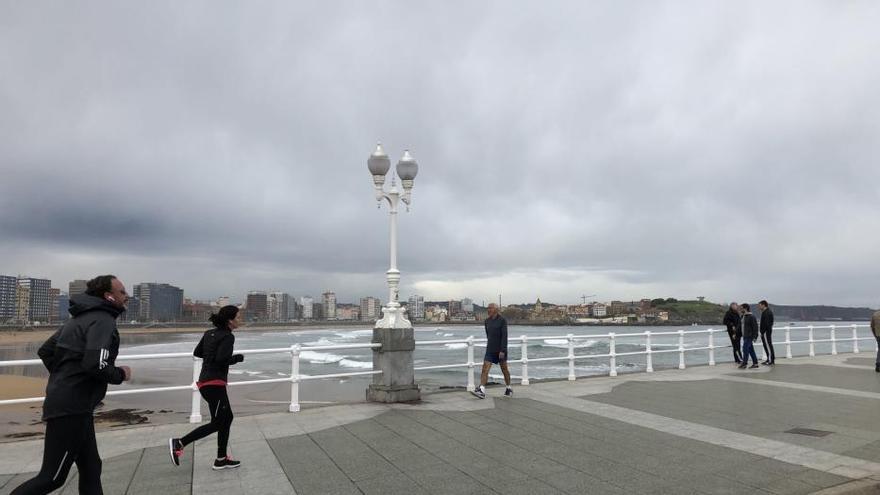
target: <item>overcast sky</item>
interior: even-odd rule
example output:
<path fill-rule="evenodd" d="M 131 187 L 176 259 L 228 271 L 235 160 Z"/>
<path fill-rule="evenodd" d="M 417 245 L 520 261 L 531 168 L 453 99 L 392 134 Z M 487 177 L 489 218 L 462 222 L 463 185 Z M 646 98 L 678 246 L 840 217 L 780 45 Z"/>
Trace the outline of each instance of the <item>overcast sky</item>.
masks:
<path fill-rule="evenodd" d="M 387 300 L 388 212 L 377 208 L 365 161 L 379 139 L 395 163 L 407 147 L 419 162 L 411 212 L 400 214 L 401 297 L 418 293 L 432 299 L 471 297 L 476 300 L 579 302 L 582 294 L 598 300 L 704 296 L 715 301 L 767 299 L 780 304 L 880 305 L 880 2 L 580 2 L 50 2 L 1 0 L 0 5 L 0 273 L 45 277 L 66 290 L 67 281 L 110 271 L 129 285 L 145 281 L 169 282 L 184 288 L 188 298 L 242 297 L 250 289 L 280 289 L 298 296 L 334 289 L 342 303 L 370 294 Z"/>

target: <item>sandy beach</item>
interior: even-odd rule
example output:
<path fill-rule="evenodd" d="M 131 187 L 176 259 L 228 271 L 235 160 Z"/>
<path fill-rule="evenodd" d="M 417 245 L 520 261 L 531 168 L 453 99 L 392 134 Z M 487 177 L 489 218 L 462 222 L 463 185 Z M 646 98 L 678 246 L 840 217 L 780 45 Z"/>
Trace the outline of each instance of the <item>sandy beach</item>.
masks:
<path fill-rule="evenodd" d="M 0 330 L 0 345 L 36 343 L 42 343 L 56 331 L 39 329 L 31 331 L 15 330 Z M 123 328 L 119 330 L 120 336 L 133 335 L 131 336 L 147 335 L 201 333 L 208 329 L 210 325 L 207 324 L 203 327 L 185 327 L 163 328 Z M 273 326 L 271 327 L 246 327 L 235 330 L 237 334 L 247 334 L 251 332 L 295 332 L 325 329 L 327 326 L 299 326 L 281 327 Z M 356 326 L 345 327 L 355 329 L 361 328 Z"/>

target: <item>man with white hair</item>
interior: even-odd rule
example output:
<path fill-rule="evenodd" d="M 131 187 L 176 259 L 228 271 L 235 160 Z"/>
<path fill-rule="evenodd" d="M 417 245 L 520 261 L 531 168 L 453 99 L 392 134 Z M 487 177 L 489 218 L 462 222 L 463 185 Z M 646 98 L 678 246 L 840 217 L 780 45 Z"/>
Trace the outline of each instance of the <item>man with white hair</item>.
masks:
<path fill-rule="evenodd" d="M 511 380 L 507 362 L 508 338 L 507 323 L 503 316 L 499 314 L 497 305 L 491 302 L 487 308 L 489 317 L 485 320 L 484 325 L 487 338 L 487 346 L 482 369 L 480 385 L 471 393 L 481 399 L 486 398 L 485 387 L 488 382 L 489 372 L 492 364 L 498 364 L 502 371 L 506 385 L 505 396 L 511 397 L 513 393 L 511 386 Z"/>

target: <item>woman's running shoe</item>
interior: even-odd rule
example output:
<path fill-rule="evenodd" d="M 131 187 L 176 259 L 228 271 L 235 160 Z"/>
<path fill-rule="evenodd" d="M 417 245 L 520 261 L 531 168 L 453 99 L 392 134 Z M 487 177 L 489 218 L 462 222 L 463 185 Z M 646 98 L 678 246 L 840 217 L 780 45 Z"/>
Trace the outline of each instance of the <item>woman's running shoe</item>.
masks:
<path fill-rule="evenodd" d="M 170 438 L 168 441 L 169 449 L 169 453 L 172 461 L 175 466 L 180 466 L 180 457 L 182 457 L 184 452 L 184 447 L 180 440 L 176 438 Z"/>
<path fill-rule="evenodd" d="M 234 460 L 228 456 L 222 459 L 215 459 L 212 469 L 215 470 L 219 470 L 235 468 L 239 467 L 242 462 Z"/>

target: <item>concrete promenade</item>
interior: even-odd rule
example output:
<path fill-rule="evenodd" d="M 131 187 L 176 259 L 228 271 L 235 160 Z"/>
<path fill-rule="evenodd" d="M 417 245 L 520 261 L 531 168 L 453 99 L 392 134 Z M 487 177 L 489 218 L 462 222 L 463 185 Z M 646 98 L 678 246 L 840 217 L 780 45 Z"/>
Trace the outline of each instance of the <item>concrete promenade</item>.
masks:
<path fill-rule="evenodd" d="M 780 359 L 775 367 L 740 371 L 728 363 L 715 366 L 518 386 L 512 399 L 501 398 L 503 388 L 489 388 L 489 399 L 480 400 L 463 391 L 426 395 L 418 405 L 355 404 L 317 408 L 299 412 L 237 417 L 232 429 L 231 453 L 244 464 L 237 470 L 217 472 L 210 470 L 216 444 L 213 436 L 188 448 L 180 468 L 170 463 L 165 444 L 168 437 L 189 431 L 189 424 L 136 427 L 99 434 L 99 446 L 104 462 L 104 486 L 106 494 L 421 494 L 489 494 L 737 494 L 880 493 L 880 380 L 869 354 Z M 0 444 L 0 494 L 6 494 L 40 467 L 42 440 Z M 77 493 L 75 469 L 61 493 Z"/>

